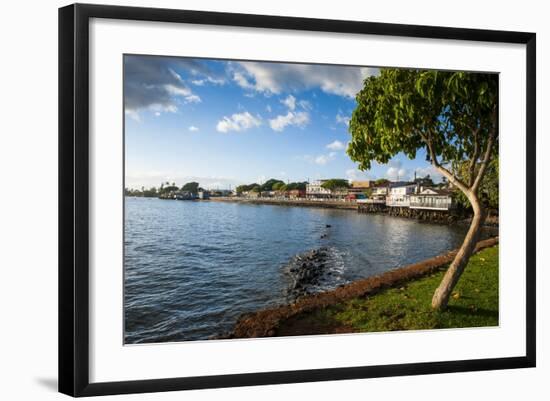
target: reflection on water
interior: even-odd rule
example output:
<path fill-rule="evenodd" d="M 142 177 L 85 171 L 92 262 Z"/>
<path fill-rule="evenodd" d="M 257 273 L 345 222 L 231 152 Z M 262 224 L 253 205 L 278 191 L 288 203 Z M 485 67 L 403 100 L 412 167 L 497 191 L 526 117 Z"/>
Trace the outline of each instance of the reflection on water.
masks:
<path fill-rule="evenodd" d="M 151 198 L 125 198 L 125 343 L 178 341 L 203 339 L 229 331 L 240 314 L 286 302 L 288 279 L 284 273 L 285 268 L 295 256 L 319 247 L 329 247 L 334 254 L 333 274 L 323 282 L 323 290 L 357 279 L 370 276 L 398 266 L 416 262 L 459 246 L 465 234 L 465 228 L 426 224 L 407 219 L 376 215 L 359 214 L 353 211 L 264 205 L 249 205 L 233 203 L 159 200 Z"/>

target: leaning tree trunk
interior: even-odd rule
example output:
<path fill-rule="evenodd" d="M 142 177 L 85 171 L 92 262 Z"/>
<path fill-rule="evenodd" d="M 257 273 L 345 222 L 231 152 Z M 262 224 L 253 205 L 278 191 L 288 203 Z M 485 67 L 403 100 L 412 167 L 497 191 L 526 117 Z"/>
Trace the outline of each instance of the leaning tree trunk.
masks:
<path fill-rule="evenodd" d="M 474 213 L 471 224 L 463 242 L 454 259 L 445 274 L 439 286 L 436 290 L 432 299 L 432 308 L 441 310 L 446 308 L 451 294 L 466 266 L 470 257 L 475 249 L 481 230 L 482 225 L 485 217 L 485 212 L 477 196 L 471 194 L 468 197 L 472 206 Z"/>

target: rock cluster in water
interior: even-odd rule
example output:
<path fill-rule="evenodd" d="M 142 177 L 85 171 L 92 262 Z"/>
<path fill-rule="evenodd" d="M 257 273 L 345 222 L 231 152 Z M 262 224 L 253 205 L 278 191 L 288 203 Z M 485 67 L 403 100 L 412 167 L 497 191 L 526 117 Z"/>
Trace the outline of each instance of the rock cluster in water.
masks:
<path fill-rule="evenodd" d="M 322 284 L 332 273 L 328 268 L 331 262 L 330 257 L 330 250 L 326 246 L 321 248 L 312 250 L 303 254 L 295 256 L 286 271 L 286 273 L 290 278 L 290 284 L 288 290 L 288 295 L 292 298 L 297 298 L 315 292 L 314 288 Z"/>

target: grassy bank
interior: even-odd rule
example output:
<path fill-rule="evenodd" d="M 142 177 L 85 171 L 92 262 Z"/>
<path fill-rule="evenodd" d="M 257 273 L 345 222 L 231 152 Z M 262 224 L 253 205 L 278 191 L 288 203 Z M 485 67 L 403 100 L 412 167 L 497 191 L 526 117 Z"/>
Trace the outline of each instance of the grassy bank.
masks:
<path fill-rule="evenodd" d="M 483 250 L 473 256 L 454 291 L 447 310 L 440 312 L 431 310 L 431 298 L 444 273 L 445 267 L 423 278 L 411 281 L 393 288 L 383 289 L 376 293 L 363 297 L 359 297 L 296 315 L 281 323 L 276 331 L 276 335 L 323 334 L 353 332 L 366 332 L 448 328 L 494 326 L 498 325 L 499 314 L 498 310 L 499 302 L 498 285 L 499 281 L 498 268 L 498 245 Z"/>

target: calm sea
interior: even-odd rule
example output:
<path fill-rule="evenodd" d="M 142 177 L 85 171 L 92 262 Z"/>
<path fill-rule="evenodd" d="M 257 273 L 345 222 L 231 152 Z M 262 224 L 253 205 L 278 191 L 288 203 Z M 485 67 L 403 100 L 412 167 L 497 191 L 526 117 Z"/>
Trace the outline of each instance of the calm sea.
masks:
<path fill-rule="evenodd" d="M 329 289 L 353 280 L 377 274 L 389 269 L 423 260 L 460 246 L 465 233 L 465 228 L 420 223 L 413 220 L 377 215 L 360 214 L 354 211 L 314 208 L 243 204 L 207 201 L 180 201 L 149 198 L 125 198 L 125 343 L 136 343 L 199 340 L 228 332 L 242 313 L 287 302 L 288 276 L 284 274 L 285 268 L 296 255 L 322 247 L 330 250 L 331 275 L 317 290 Z"/>

